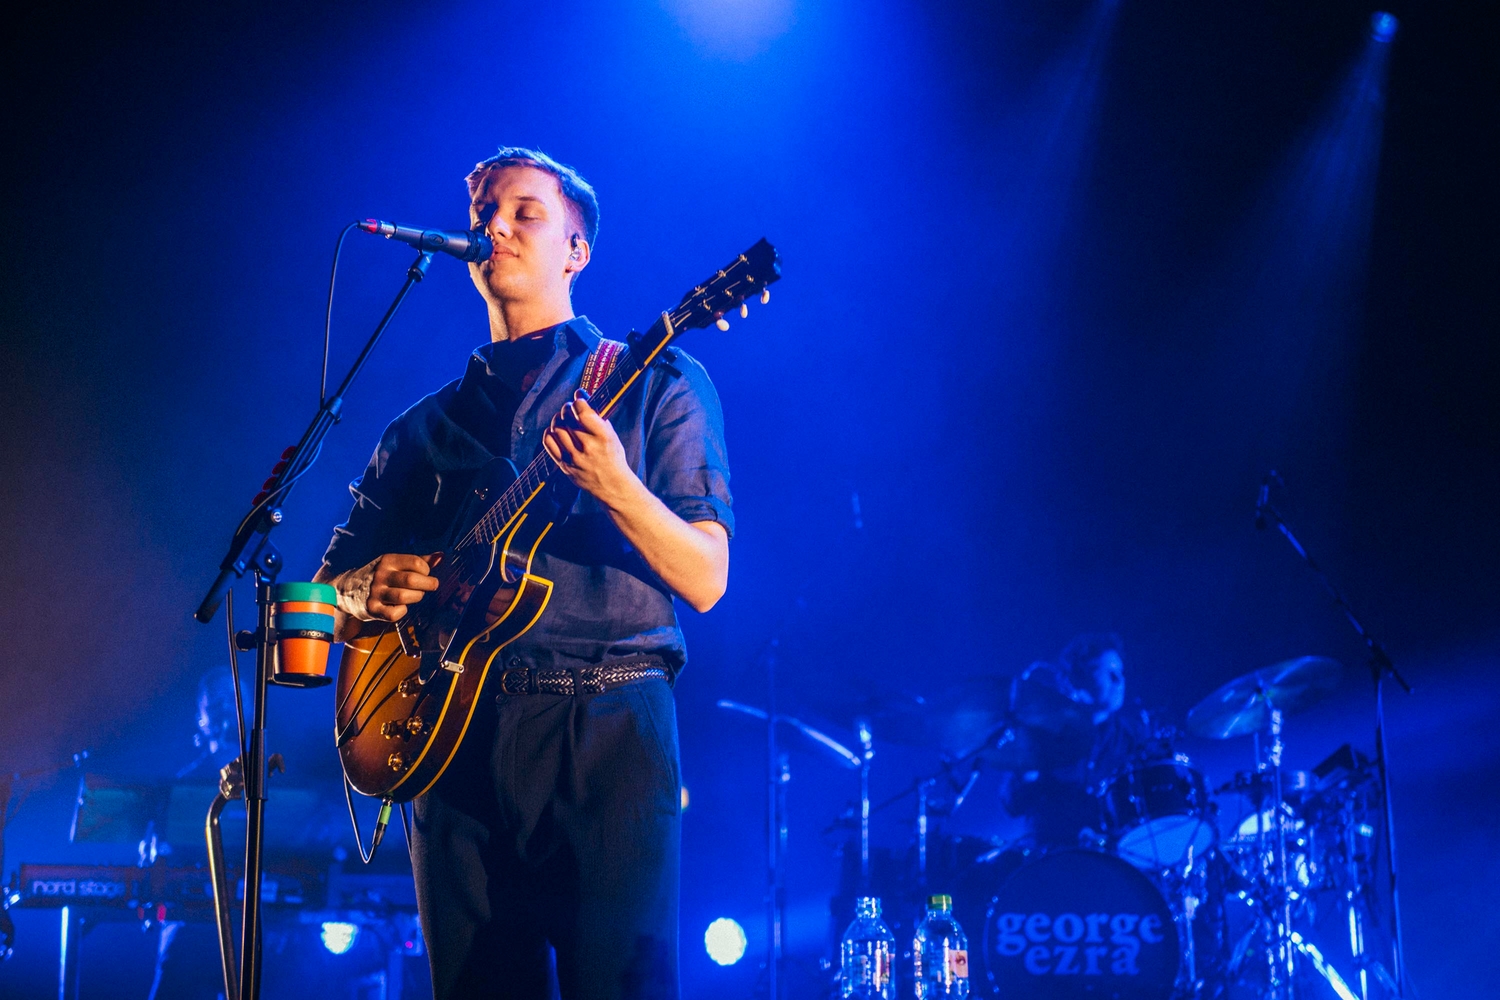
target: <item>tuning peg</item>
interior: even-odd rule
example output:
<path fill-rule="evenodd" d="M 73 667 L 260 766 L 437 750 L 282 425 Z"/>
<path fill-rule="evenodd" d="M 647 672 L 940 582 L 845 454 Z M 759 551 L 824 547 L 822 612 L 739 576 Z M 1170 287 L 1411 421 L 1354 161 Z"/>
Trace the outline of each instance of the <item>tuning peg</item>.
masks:
<path fill-rule="evenodd" d="M 729 321 L 721 317 L 717 319 L 715 324 L 720 331 L 728 331 L 730 328 Z"/>
<path fill-rule="evenodd" d="M 739 311 L 742 318 L 747 318 L 749 312 L 747 303 L 741 302 Z"/>
<path fill-rule="evenodd" d="M 770 297 L 769 287 L 764 287 L 761 292 L 760 300 L 762 304 L 768 304 Z"/>

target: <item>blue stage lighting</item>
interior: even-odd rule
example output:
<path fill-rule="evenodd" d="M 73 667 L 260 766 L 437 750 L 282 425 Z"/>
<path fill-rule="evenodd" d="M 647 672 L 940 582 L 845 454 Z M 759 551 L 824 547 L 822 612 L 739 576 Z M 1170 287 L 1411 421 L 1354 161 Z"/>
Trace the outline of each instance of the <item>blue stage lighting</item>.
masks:
<path fill-rule="evenodd" d="M 341 955 L 347 953 L 355 944 L 359 935 L 359 925 L 351 923 L 330 921 L 321 924 L 320 935 L 322 943 L 326 950 L 335 955 Z"/>
<path fill-rule="evenodd" d="M 1399 26 L 1399 20 L 1393 15 L 1386 12 L 1375 12 L 1371 18 L 1371 34 L 1373 39 L 1378 42 L 1385 43 L 1392 41 L 1396 34 Z"/>
<path fill-rule="evenodd" d="M 729 918 L 718 918 L 710 924 L 704 936 L 705 947 L 710 957 L 721 966 L 733 965 L 743 957 L 747 944 L 745 932 L 737 922 Z"/>

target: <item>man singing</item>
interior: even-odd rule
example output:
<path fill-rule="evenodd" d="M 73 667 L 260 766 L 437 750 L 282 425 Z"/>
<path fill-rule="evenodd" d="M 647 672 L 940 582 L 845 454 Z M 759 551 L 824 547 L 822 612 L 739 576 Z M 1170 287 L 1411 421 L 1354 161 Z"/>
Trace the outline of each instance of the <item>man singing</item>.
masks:
<path fill-rule="evenodd" d="M 493 256 L 468 267 L 488 313 L 490 342 L 472 352 L 462 377 L 417 402 L 386 429 L 365 472 L 351 486 L 355 505 L 329 544 L 319 576 L 338 589 L 342 638 L 366 621 L 396 621 L 438 585 L 433 563 L 476 469 L 500 455 L 524 467 L 542 448 L 580 491 L 568 517 L 550 533 L 531 570 L 556 585 L 542 620 L 502 653 L 496 666 L 570 678 L 571 694 L 502 692 L 491 682 L 456 758 L 432 789 L 415 801 L 414 871 L 436 998 L 676 999 L 680 784 L 673 683 L 687 657 L 672 598 L 705 612 L 725 593 L 733 521 L 720 402 L 703 368 L 684 353 L 654 368 L 606 421 L 578 390 L 586 361 L 601 339 L 594 325 L 572 311 L 571 286 L 590 262 L 599 224 L 596 193 L 576 172 L 535 150 L 506 147 L 469 174 L 470 222 L 494 240 Z"/>

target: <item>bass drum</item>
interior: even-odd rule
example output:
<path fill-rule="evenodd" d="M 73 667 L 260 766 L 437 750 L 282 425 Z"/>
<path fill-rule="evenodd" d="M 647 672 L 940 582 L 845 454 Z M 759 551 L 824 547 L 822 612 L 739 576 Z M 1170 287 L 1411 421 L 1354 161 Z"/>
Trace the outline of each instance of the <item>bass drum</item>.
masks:
<path fill-rule="evenodd" d="M 1179 970 L 1181 943 L 1168 903 L 1150 879 L 1128 863 L 1109 854 L 1070 849 L 1030 860 L 1007 879 L 989 905 L 984 923 L 981 954 L 975 955 L 977 941 L 971 937 L 971 981 L 976 995 L 1001 1000 L 1165 1000 L 1172 995 Z"/>

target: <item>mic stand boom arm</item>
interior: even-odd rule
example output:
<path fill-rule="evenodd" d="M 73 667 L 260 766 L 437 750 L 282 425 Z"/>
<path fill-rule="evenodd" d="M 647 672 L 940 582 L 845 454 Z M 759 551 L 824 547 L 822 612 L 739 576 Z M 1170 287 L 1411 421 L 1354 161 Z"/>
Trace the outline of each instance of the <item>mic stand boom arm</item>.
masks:
<path fill-rule="evenodd" d="M 216 579 L 195 613 L 195 619 L 205 624 L 213 620 L 233 577 L 243 577 L 247 569 L 253 568 L 270 532 L 283 519 L 278 504 L 284 500 L 295 482 L 315 460 L 323 439 L 340 417 L 345 394 L 352 384 L 411 289 L 424 278 L 432 259 L 432 253 L 423 251 L 408 269 L 406 280 L 337 390 L 321 403 L 319 410 L 272 485 L 267 490 L 265 500 L 255 506 L 236 531 Z"/>
<path fill-rule="evenodd" d="M 339 419 L 344 396 L 411 289 L 424 278 L 433 256 L 424 250 L 407 270 L 405 282 L 336 391 L 322 402 L 317 413 L 269 487 L 236 529 L 218 576 L 193 617 L 205 624 L 213 619 L 234 577 L 243 577 L 248 570 L 255 575 L 259 622 L 256 631 L 235 636 L 238 648 L 256 650 L 256 677 L 253 718 L 242 767 L 246 817 L 246 828 L 239 994 L 226 1000 L 260 1000 L 261 942 L 260 923 L 264 811 L 266 800 L 265 717 L 268 685 L 272 682 L 275 642 L 271 621 L 274 582 L 283 562 L 279 553 L 269 540 L 270 533 L 283 519 L 280 506 L 295 483 L 316 458 L 325 435 Z"/>
<path fill-rule="evenodd" d="M 1394 678 L 1408 694 L 1412 690 L 1379 641 L 1366 630 L 1342 593 L 1297 538 L 1280 512 L 1268 502 L 1259 503 L 1258 517 L 1262 514 L 1273 523 L 1307 566 L 1318 578 L 1368 650 L 1376 702 L 1375 743 L 1385 827 L 1392 915 L 1392 970 L 1398 998 L 1408 995 L 1399 891 L 1394 812 L 1391 800 L 1383 698 L 1384 682 L 1387 676 Z"/>

